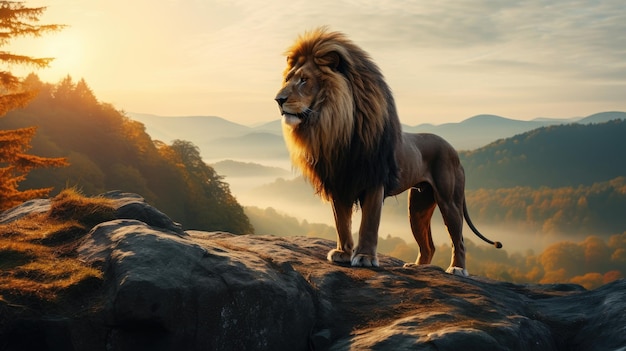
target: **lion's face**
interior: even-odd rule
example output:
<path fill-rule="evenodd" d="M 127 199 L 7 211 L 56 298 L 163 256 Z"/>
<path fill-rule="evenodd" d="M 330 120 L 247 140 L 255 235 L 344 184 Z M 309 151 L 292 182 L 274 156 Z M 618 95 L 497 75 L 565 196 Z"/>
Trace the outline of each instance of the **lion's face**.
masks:
<path fill-rule="evenodd" d="M 313 105 L 320 90 L 320 75 L 318 67 L 312 62 L 308 61 L 309 62 L 297 63 L 288 66 L 283 84 L 275 99 L 278 103 L 282 115 L 285 123 L 293 128 L 311 116 Z"/>

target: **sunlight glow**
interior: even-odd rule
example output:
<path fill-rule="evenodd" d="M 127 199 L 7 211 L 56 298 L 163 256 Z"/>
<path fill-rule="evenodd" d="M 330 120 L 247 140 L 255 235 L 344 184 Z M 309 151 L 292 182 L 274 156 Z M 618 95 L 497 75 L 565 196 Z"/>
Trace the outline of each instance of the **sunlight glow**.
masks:
<path fill-rule="evenodd" d="M 50 57 L 54 58 L 49 67 L 46 71 L 47 75 L 58 76 L 63 76 L 72 72 L 80 72 L 83 64 L 86 50 L 85 45 L 86 43 L 82 37 L 77 31 L 67 28 L 59 32 L 47 35 L 42 47 L 38 54 L 43 57 Z"/>

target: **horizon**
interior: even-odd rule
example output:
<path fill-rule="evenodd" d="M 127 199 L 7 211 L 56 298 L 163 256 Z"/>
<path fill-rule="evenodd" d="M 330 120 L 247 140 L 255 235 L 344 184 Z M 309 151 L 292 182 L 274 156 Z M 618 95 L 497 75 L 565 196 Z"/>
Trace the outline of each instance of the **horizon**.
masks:
<path fill-rule="evenodd" d="M 406 125 L 454 123 L 478 114 L 491 114 L 526 121 L 541 118 L 563 119 L 590 115 L 599 111 L 626 111 L 626 71 L 623 63 L 624 37 L 614 34 L 626 32 L 626 8 L 619 0 L 607 0 L 599 4 L 590 0 L 571 3 L 538 4 L 525 2 L 494 3 L 484 0 L 470 5 L 449 0 L 426 5 L 416 1 L 402 4 L 371 2 L 358 3 L 329 1 L 290 3 L 280 0 L 247 3 L 216 0 L 189 3 L 172 0 L 158 6 L 145 0 L 128 3 L 117 0 L 105 2 L 86 2 L 78 0 L 40 0 L 25 2 L 26 7 L 48 6 L 39 21 L 43 24 L 63 24 L 69 26 L 59 32 L 13 40 L 5 46 L 8 52 L 36 57 L 55 57 L 49 68 L 34 71 L 45 81 L 54 83 L 69 75 L 77 80 L 83 78 L 102 101 L 110 103 L 119 109 L 159 115 L 215 115 L 245 125 L 260 123 L 278 118 L 279 113 L 273 98 L 280 86 L 285 63 L 284 50 L 303 32 L 322 25 L 344 33 L 367 52 L 381 69 L 394 95 L 400 118 Z M 19 69 L 25 76 L 33 69 Z M 325 11 L 331 4 L 334 11 Z"/>
<path fill-rule="evenodd" d="M 438 123 L 424 121 L 417 124 L 408 124 L 401 120 L 400 119 L 401 124 L 410 127 L 418 127 L 422 125 L 441 126 L 447 124 L 459 124 L 478 117 L 494 117 L 514 121 L 530 122 L 537 121 L 554 121 L 573 122 L 600 114 L 611 113 L 617 113 L 626 114 L 626 111 L 620 111 L 615 110 L 611 111 L 601 111 L 582 116 L 558 117 L 538 117 L 526 120 L 517 119 L 504 116 L 485 113 L 481 113 L 464 118 L 458 121 Z M 160 118 L 217 118 L 232 123 L 247 127 L 254 128 L 281 121 L 281 116 L 270 120 L 256 122 L 249 124 L 240 123 L 218 115 L 210 114 L 202 115 L 198 114 L 190 115 L 163 115 L 133 111 L 123 111 L 132 118 L 132 115 L 138 115 L 155 117 Z"/>

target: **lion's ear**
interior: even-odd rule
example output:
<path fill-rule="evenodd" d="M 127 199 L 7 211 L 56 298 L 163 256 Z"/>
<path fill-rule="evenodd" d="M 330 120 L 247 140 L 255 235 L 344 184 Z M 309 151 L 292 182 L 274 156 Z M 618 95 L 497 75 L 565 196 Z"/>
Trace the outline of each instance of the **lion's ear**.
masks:
<path fill-rule="evenodd" d="M 295 64 L 295 60 L 293 56 L 288 56 L 286 57 L 287 65 L 287 66 L 291 68 L 292 66 L 293 68 Z"/>
<path fill-rule="evenodd" d="M 335 51 L 331 51 L 323 56 L 316 58 L 316 64 L 320 66 L 327 66 L 333 70 L 344 74 L 345 64 L 340 54 Z"/>

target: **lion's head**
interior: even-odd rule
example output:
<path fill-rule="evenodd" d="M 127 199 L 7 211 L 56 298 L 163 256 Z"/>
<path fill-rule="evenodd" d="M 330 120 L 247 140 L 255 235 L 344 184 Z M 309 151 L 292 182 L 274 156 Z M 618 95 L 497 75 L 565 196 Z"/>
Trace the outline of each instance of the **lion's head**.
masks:
<path fill-rule="evenodd" d="M 397 180 L 397 168 L 394 151 L 400 137 L 400 125 L 392 95 L 379 69 L 364 51 L 338 32 L 329 32 L 323 28 L 303 34 L 287 51 L 287 67 L 284 72 L 284 83 L 276 98 L 283 117 L 283 132 L 293 163 L 299 168 L 323 198 L 357 202 L 365 189 L 382 184 L 387 188 L 394 187 Z"/>

